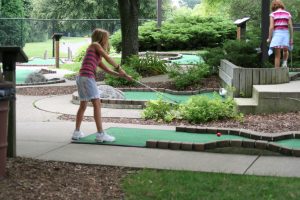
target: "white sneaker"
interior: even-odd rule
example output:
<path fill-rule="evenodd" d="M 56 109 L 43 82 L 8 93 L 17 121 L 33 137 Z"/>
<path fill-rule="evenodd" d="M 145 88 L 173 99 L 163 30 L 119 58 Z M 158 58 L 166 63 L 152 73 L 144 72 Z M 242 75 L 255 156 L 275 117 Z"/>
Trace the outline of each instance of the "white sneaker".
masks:
<path fill-rule="evenodd" d="M 283 61 L 282 66 L 282 68 L 287 68 L 287 61 Z"/>
<path fill-rule="evenodd" d="M 83 132 L 79 130 L 80 131 L 75 130 L 73 133 L 72 138 L 72 140 L 77 140 L 83 137 L 84 137 L 84 133 Z"/>
<path fill-rule="evenodd" d="M 100 132 L 102 133 L 97 133 L 96 137 L 95 141 L 96 139 L 96 142 L 113 142 L 115 141 L 115 137 L 112 136 L 105 133 L 106 132 Z"/>

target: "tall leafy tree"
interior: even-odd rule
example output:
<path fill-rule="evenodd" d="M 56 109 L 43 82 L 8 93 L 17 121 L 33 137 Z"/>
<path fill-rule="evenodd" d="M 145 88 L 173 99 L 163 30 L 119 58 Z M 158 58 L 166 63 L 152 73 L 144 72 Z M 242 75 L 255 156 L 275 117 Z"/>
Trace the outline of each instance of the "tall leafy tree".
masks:
<path fill-rule="evenodd" d="M 185 6 L 190 8 L 194 8 L 194 6 L 201 3 L 201 0 L 180 0 L 179 3 L 181 6 Z"/>

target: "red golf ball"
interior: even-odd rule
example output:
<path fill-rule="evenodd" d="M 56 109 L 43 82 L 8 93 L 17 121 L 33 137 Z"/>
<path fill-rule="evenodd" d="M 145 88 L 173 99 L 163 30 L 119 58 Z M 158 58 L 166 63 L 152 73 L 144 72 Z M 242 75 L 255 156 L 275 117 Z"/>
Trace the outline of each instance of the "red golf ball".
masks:
<path fill-rule="evenodd" d="M 219 137 L 222 135 L 219 131 L 217 134 L 218 138 Z"/>

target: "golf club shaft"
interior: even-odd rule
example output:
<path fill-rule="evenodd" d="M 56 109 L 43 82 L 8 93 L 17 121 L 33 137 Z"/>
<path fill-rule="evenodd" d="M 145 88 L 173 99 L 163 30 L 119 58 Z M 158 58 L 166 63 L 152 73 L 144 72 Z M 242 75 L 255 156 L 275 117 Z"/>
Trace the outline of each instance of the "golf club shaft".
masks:
<path fill-rule="evenodd" d="M 149 86 L 142 83 L 136 80 L 134 80 L 135 82 L 153 91 L 160 94 L 161 95 L 167 99 L 171 100 L 171 101 L 176 103 L 177 105 L 178 102 L 164 95 L 160 92 L 154 89 Z"/>

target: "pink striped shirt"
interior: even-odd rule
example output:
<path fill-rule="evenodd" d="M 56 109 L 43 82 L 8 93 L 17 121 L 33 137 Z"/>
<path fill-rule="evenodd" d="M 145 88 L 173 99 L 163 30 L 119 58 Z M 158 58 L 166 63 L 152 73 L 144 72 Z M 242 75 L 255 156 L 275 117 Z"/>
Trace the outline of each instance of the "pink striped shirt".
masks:
<path fill-rule="evenodd" d="M 270 15 L 274 20 L 274 30 L 288 30 L 289 20 L 290 19 L 292 18 L 291 14 L 287 11 L 280 9 L 278 10 L 277 10 L 271 13 Z"/>
<path fill-rule="evenodd" d="M 81 70 L 80 68 L 79 75 L 82 76 L 83 76 L 96 79 L 96 70 L 99 62 L 101 58 L 101 56 L 96 53 L 94 49 L 88 49 L 82 63 Z"/>

